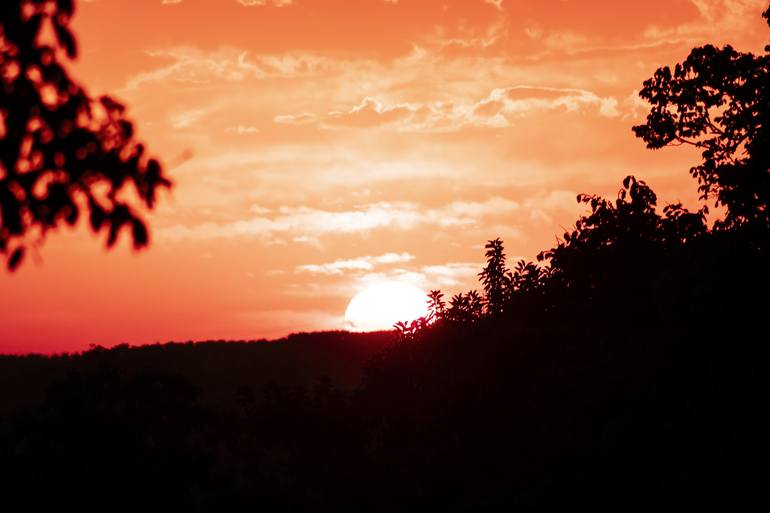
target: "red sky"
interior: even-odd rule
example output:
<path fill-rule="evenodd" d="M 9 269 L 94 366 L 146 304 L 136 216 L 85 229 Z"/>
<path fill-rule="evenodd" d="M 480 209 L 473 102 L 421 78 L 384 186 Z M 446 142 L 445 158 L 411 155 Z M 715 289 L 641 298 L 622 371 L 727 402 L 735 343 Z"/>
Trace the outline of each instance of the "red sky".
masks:
<path fill-rule="evenodd" d="M 511 258 L 533 258 L 582 212 L 574 201 L 578 191 L 614 195 L 623 177 L 632 173 L 651 184 L 661 199 L 696 206 L 695 188 L 686 171 L 698 156 L 684 149 L 649 152 L 630 130 L 646 113 L 635 92 L 657 67 L 681 61 L 691 47 L 709 42 L 759 52 L 769 37 L 761 15 L 767 0 L 376 0 L 93 0 L 80 2 L 74 24 L 82 53 L 71 69 L 93 94 L 111 93 L 126 103 L 142 138 L 164 162 L 176 185 L 150 216 L 153 240 L 150 250 L 135 254 L 125 241 L 111 252 L 83 226 L 53 233 L 16 274 L 0 274 L 0 352 L 83 350 L 90 344 L 145 343 L 171 340 L 274 337 L 301 330 L 340 328 L 349 298 L 368 284 L 394 279 L 450 293 L 475 287 L 485 240 L 502 236 Z"/>

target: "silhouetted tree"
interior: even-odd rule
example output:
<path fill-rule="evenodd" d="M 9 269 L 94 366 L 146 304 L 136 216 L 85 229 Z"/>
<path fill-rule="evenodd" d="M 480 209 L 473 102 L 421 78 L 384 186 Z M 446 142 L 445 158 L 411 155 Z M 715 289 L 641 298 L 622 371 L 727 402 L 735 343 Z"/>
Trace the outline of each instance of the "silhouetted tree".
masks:
<path fill-rule="evenodd" d="M 467 297 L 461 293 L 457 293 L 450 300 L 448 309 L 446 313 L 447 319 L 454 322 L 465 322 L 470 320 L 470 310 Z"/>
<path fill-rule="evenodd" d="M 410 321 L 399 321 L 394 324 L 393 327 L 396 331 L 399 340 L 403 342 L 409 342 L 417 339 L 423 329 L 427 327 L 427 323 L 424 317 Z"/>
<path fill-rule="evenodd" d="M 537 259 L 549 262 L 548 280 L 567 288 L 582 287 L 593 290 L 599 283 L 613 280 L 615 276 L 628 274 L 624 271 L 637 265 L 640 272 L 659 262 L 651 260 L 654 254 L 662 259 L 674 248 L 704 235 L 707 231 L 705 209 L 693 214 L 678 204 L 665 206 L 663 217 L 656 212 L 657 196 L 648 185 L 632 176 L 627 176 L 615 202 L 593 195 L 579 194 L 576 200 L 590 207 L 591 213 L 576 220 L 574 231 L 564 233 L 563 238 L 556 247 L 540 253 Z"/>
<path fill-rule="evenodd" d="M 446 308 L 446 304 L 443 299 L 443 295 L 440 290 L 431 290 L 428 295 L 428 308 L 429 316 L 434 320 L 438 320 L 444 317 Z"/>
<path fill-rule="evenodd" d="M 474 289 L 464 294 L 460 292 L 452 297 L 446 310 L 444 316 L 447 320 L 458 323 L 473 323 L 479 320 L 484 316 L 485 304 L 484 298 Z"/>
<path fill-rule="evenodd" d="M 74 226 L 83 211 L 89 212 L 90 227 L 96 232 L 107 230 L 107 247 L 113 246 L 122 227 L 130 228 L 134 246 L 139 249 L 149 243 L 146 225 L 132 205 L 143 204 L 150 208 L 154 205 L 157 188 L 170 186 L 157 160 L 146 157 L 144 146 L 135 141 L 133 124 L 125 117 L 125 107 L 110 97 L 103 96 L 96 101 L 86 93 L 85 89 L 71 78 L 59 59 L 60 53 L 74 59 L 77 54 L 76 40 L 70 29 L 70 21 L 74 12 L 74 0 L 4 0 L 0 5 L 0 160 L 0 254 L 6 255 L 8 267 L 13 270 L 21 263 L 27 244 L 41 240 L 47 231 L 63 223 Z M 138 202 L 126 198 L 124 192 L 132 187 L 138 192 Z"/>
<path fill-rule="evenodd" d="M 698 181 L 702 199 L 714 198 L 717 205 L 724 205 L 727 209 L 726 219 L 716 227 L 729 227 L 746 224 L 770 228 L 770 125 L 767 121 L 770 117 L 770 44 L 765 48 L 766 54 L 759 56 L 734 50 L 730 44 L 722 48 L 707 45 L 693 49 L 683 63 L 677 64 L 673 71 L 667 66 L 659 69 L 645 84 L 639 95 L 653 105 L 645 124 L 634 127 L 634 132 L 646 142 L 649 148 L 656 149 L 670 145 L 685 144 L 702 149 L 702 162 L 689 171 Z M 770 8 L 763 14 L 770 26 Z"/>
<path fill-rule="evenodd" d="M 486 251 L 487 264 L 479 275 L 483 284 L 485 293 L 486 308 L 491 315 L 496 315 L 503 312 L 505 302 L 510 290 L 511 280 L 510 273 L 506 265 L 506 257 L 502 240 L 498 238 L 497 239 L 488 241 L 485 247 Z"/>
<path fill-rule="evenodd" d="M 484 308 L 486 303 L 479 293 L 475 290 L 470 290 L 466 295 L 466 300 L 469 313 L 472 321 L 476 321 L 482 318 L 484 313 Z"/>
<path fill-rule="evenodd" d="M 511 283 L 512 287 L 515 292 L 528 293 L 537 291 L 543 287 L 547 274 L 537 263 L 520 260 L 516 265 L 512 274 Z"/>

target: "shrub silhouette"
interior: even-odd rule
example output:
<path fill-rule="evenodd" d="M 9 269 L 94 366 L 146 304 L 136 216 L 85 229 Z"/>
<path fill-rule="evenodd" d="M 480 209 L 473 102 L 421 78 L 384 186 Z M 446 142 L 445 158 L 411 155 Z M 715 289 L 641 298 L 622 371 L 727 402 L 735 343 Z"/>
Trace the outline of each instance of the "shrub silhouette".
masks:
<path fill-rule="evenodd" d="M 138 202 L 152 209 L 158 188 L 170 186 L 158 161 L 147 156 L 143 145 L 135 141 L 133 124 L 125 117 L 125 106 L 106 95 L 94 100 L 71 78 L 58 57 L 61 52 L 71 59 L 77 56 L 76 40 L 70 29 L 70 21 L 74 12 L 74 0 L 5 0 L 0 7 L 0 166 L 0 253 L 6 256 L 9 270 L 15 270 L 23 259 L 28 239 L 45 234 L 62 223 L 74 226 L 83 211 L 88 213 L 90 225 L 94 232 L 106 231 L 108 248 L 115 243 L 121 228 L 128 227 L 135 248 L 147 246 L 149 238 L 146 225 L 130 202 L 119 194 L 132 186 L 138 191 Z M 49 42 L 43 37 L 49 25 L 55 38 Z"/>
<path fill-rule="evenodd" d="M 433 319 L 438 319 L 442 318 L 445 314 L 446 308 L 446 304 L 443 298 L 444 297 L 443 293 L 439 290 L 431 290 L 428 295 L 428 308 L 429 316 Z"/>

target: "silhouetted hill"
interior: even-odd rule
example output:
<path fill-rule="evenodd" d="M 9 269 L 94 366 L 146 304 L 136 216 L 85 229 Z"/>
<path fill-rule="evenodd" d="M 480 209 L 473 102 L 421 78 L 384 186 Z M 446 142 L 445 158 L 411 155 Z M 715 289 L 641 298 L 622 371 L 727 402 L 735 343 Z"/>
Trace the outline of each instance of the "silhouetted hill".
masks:
<path fill-rule="evenodd" d="M 106 368 L 128 375 L 147 373 L 178 375 L 196 386 L 201 392 L 200 399 L 206 403 L 219 404 L 231 402 L 238 388 L 249 388 L 259 391 L 270 382 L 289 387 L 304 385 L 311 386 L 320 378 L 327 377 L 343 390 L 351 390 L 359 384 L 365 362 L 395 340 L 394 332 L 357 333 L 333 331 L 293 334 L 279 340 L 233 341 L 211 341 L 157 344 L 140 346 L 120 345 L 109 349 L 96 347 L 81 353 L 53 355 L 49 356 L 36 354 L 22 356 L 0 355 L 0 412 L 42 400 L 48 386 L 72 373 L 84 373 Z"/>

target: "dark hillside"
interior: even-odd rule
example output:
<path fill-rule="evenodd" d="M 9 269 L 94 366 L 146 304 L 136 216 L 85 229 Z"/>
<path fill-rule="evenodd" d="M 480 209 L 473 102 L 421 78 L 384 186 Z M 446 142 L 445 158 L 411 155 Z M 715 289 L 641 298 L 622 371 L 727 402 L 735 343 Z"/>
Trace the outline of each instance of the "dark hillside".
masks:
<path fill-rule="evenodd" d="M 333 332 L 298 333 L 275 341 L 214 341 L 158 344 L 132 347 L 122 345 L 109 349 L 97 347 L 82 353 L 47 356 L 41 355 L 12 356 L 0 355 L 0 412 L 7 411 L 13 407 L 41 401 L 48 386 L 72 373 L 92 372 L 101 368 L 109 368 L 128 375 L 147 373 L 178 375 L 196 386 L 201 392 L 200 400 L 210 404 L 230 403 L 239 388 L 248 388 L 258 391 L 271 382 L 285 386 L 310 386 L 321 377 L 328 377 L 341 389 L 352 390 L 360 381 L 364 364 L 375 354 L 395 340 L 393 332 L 365 333 Z"/>

